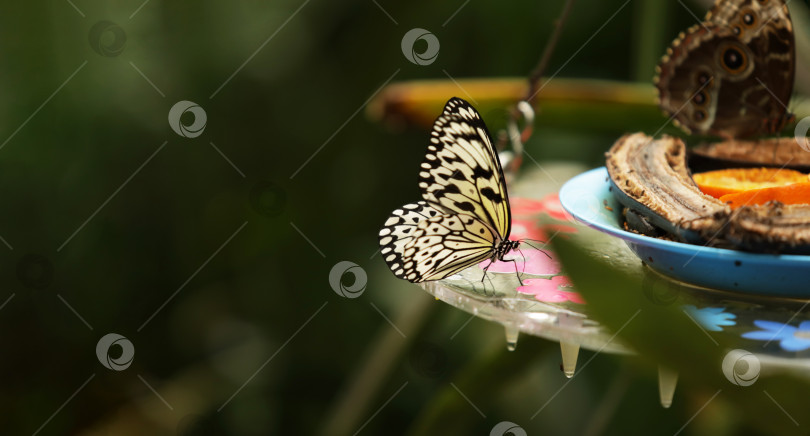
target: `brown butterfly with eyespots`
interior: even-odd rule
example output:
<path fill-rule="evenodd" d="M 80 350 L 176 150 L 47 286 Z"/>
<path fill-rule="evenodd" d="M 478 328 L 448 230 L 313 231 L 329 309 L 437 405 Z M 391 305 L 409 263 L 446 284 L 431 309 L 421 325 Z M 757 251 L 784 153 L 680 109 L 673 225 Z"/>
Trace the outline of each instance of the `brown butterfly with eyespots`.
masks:
<path fill-rule="evenodd" d="M 659 105 L 687 134 L 714 135 L 728 139 L 778 134 L 794 117 L 787 108 L 792 92 L 795 73 L 795 55 L 793 27 L 785 0 L 718 0 L 702 22 L 679 35 L 656 68 L 655 84 L 659 95 Z"/>

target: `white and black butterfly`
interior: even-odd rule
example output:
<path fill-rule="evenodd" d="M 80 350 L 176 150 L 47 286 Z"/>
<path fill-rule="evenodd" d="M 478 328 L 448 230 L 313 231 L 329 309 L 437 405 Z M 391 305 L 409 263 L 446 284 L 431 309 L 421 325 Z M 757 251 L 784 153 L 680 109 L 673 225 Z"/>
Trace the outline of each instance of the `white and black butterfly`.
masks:
<path fill-rule="evenodd" d="M 519 242 L 510 240 L 511 212 L 502 168 L 487 128 L 480 115 L 469 103 L 455 96 L 448 101 L 442 113 L 434 123 L 427 152 L 419 174 L 419 185 L 424 201 L 408 204 L 394 211 L 378 234 L 383 257 L 395 276 L 415 283 L 445 278 L 487 259 L 491 261 L 502 260 L 507 253 L 519 246 Z"/>

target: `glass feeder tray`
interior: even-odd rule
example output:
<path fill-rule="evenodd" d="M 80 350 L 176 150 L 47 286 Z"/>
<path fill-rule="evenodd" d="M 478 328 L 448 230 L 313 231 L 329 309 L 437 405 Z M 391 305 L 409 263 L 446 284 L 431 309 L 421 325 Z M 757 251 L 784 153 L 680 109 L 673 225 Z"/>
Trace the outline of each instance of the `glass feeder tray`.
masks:
<path fill-rule="evenodd" d="M 590 228 L 569 217 L 561 218 L 562 209 L 555 193 L 561 187 L 557 180 L 567 181 L 580 171 L 571 172 L 572 166 L 544 166 L 546 176 L 521 178 L 510 190 L 513 215 L 513 230 L 532 223 L 538 230 L 541 217 L 546 222 L 557 222 L 551 228 L 561 229 L 551 236 L 570 239 L 586 250 L 589 255 L 637 278 L 643 285 L 638 294 L 657 305 L 677 305 L 708 335 L 722 335 L 726 341 L 752 352 L 759 360 L 762 373 L 788 373 L 810 379 L 810 315 L 803 312 L 810 300 L 731 292 L 693 285 L 656 272 L 638 257 L 627 245 L 625 239 Z M 580 347 L 595 351 L 626 355 L 636 353 L 601 324 L 589 316 L 587 304 L 565 280 L 559 270 L 549 270 L 533 275 L 527 259 L 532 257 L 532 249 L 522 246 L 523 253 L 509 256 L 518 262 L 498 262 L 485 273 L 486 261 L 443 280 L 419 284 L 423 289 L 438 299 L 481 318 L 501 324 L 505 329 L 508 350 L 515 350 L 520 332 L 560 343 L 564 373 L 569 378 L 574 376 Z M 665 408 L 670 406 L 678 374 L 659 368 L 660 401 Z M 532 291 L 539 283 L 543 286 L 543 292 Z M 525 208 L 525 204 L 537 204 L 537 208 Z M 516 273 L 516 267 L 521 273 L 522 286 Z"/>

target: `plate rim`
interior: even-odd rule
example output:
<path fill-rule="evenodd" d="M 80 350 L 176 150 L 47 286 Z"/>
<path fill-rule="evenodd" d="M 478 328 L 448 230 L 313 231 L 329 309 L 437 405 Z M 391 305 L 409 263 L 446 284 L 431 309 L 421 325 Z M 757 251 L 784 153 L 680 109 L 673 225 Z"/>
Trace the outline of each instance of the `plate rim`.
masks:
<path fill-rule="evenodd" d="M 731 257 L 743 261 L 747 259 L 753 262 L 766 263 L 777 263 L 791 262 L 806 263 L 810 262 L 810 255 L 757 253 L 678 242 L 665 240 L 630 232 L 623 229 L 616 224 L 606 224 L 595 219 L 590 219 L 574 206 L 570 192 L 574 189 L 581 191 L 592 192 L 598 200 L 602 200 L 603 185 L 597 185 L 599 189 L 594 189 L 594 185 L 582 182 L 594 179 L 602 181 L 608 177 L 607 167 L 602 166 L 581 173 L 565 182 L 559 192 L 560 203 L 564 209 L 578 221 L 594 229 L 626 241 L 658 249 L 665 249 L 671 252 L 676 251 L 682 253 L 686 251 L 696 251 L 695 258 L 710 256 L 718 258 L 727 258 Z M 605 187 L 609 186 L 606 182 Z"/>

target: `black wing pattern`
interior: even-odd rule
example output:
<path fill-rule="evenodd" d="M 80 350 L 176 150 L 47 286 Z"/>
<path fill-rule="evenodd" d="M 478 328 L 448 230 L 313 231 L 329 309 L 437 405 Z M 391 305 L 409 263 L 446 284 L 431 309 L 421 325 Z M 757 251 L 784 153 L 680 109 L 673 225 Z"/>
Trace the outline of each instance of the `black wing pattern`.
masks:
<path fill-rule="evenodd" d="M 434 124 L 428 149 L 419 174 L 419 185 L 424 201 L 406 205 L 392 213 L 378 234 L 383 257 L 395 276 L 413 282 L 442 279 L 487 259 L 500 259 L 511 249 L 516 247 L 518 243 L 507 240 L 510 232 L 511 215 L 503 172 L 486 126 L 477 111 L 467 102 L 459 98 L 451 98 Z"/>
<path fill-rule="evenodd" d="M 462 213 L 472 215 L 487 223 L 498 235 L 502 240 L 507 239 L 510 232 L 511 218 L 505 181 L 499 159 L 495 151 L 487 128 L 477 111 L 468 102 L 454 96 L 446 105 L 442 114 L 437 119 L 432 130 L 428 149 L 419 174 L 419 185 L 423 199 L 449 213 Z"/>

